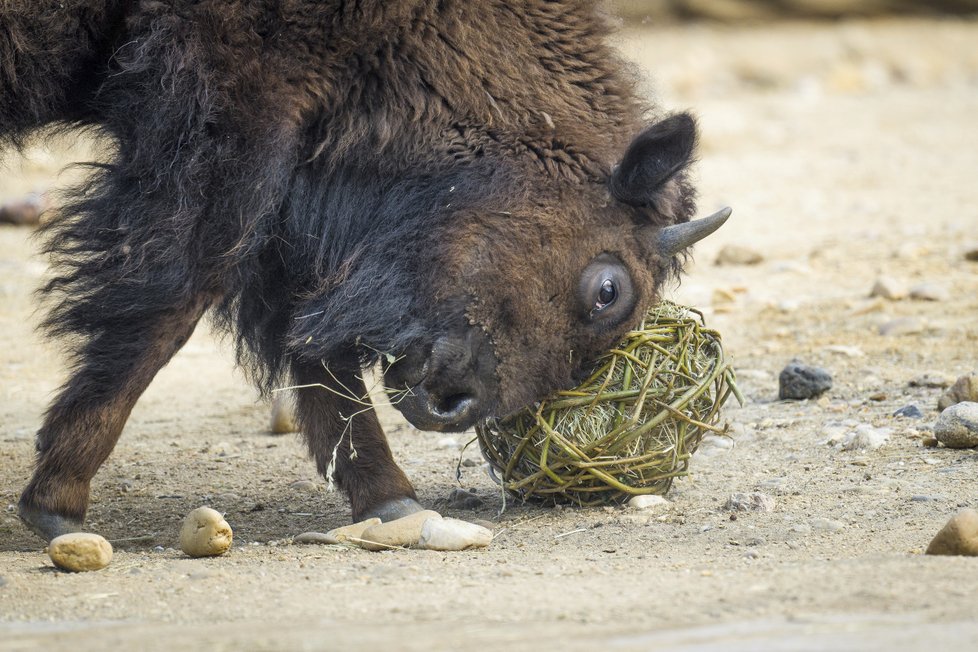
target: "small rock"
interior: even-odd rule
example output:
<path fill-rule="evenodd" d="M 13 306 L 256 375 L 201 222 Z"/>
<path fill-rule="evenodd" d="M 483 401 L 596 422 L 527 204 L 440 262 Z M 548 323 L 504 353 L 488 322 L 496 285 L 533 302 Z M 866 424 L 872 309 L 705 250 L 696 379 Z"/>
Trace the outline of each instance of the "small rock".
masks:
<path fill-rule="evenodd" d="M 453 437 L 443 437 L 437 441 L 436 446 L 439 448 L 443 448 L 456 449 L 460 447 L 459 443 L 457 439 Z"/>
<path fill-rule="evenodd" d="M 938 284 L 932 283 L 925 283 L 916 286 L 910 289 L 910 296 L 912 299 L 928 301 L 946 301 L 950 295 L 946 288 Z"/>
<path fill-rule="evenodd" d="M 424 521 L 418 541 L 418 547 L 429 550 L 446 551 L 459 551 L 474 548 L 480 548 L 488 546 L 493 537 L 492 532 L 488 529 L 479 525 L 452 518 L 430 518 Z"/>
<path fill-rule="evenodd" d="M 811 520 L 810 522 L 812 529 L 827 532 L 835 532 L 841 530 L 846 526 L 840 521 L 821 517 Z"/>
<path fill-rule="evenodd" d="M 309 532 L 298 535 L 293 540 L 294 543 L 303 544 L 338 544 L 361 538 L 364 531 L 369 528 L 378 525 L 382 522 L 380 518 L 371 518 L 360 522 L 333 529 L 326 533 L 313 532 Z"/>
<path fill-rule="evenodd" d="M 277 392 L 274 396 L 271 409 L 270 432 L 273 434 L 285 434 L 298 432 L 299 428 L 295 415 L 294 407 L 291 397 L 287 396 L 285 392 Z"/>
<path fill-rule="evenodd" d="M 875 282 L 869 294 L 870 297 L 880 297 L 890 300 L 899 300 L 907 297 L 907 292 L 905 288 L 893 278 L 885 276 L 881 276 Z"/>
<path fill-rule="evenodd" d="M 431 510 L 424 510 L 402 518 L 369 527 L 362 534 L 357 544 L 370 551 L 379 551 L 397 547 L 406 547 L 416 545 L 421 535 L 422 526 L 428 519 L 442 519 L 441 515 Z"/>
<path fill-rule="evenodd" d="M 817 367 L 811 367 L 792 362 L 783 369 L 779 377 L 779 399 L 805 399 L 816 398 L 832 387 L 832 378 L 828 371 Z"/>
<path fill-rule="evenodd" d="M 922 418 L 923 414 L 917 406 L 911 404 L 903 407 L 897 410 L 892 415 L 896 417 L 913 418 Z"/>
<path fill-rule="evenodd" d="M 978 244 L 966 250 L 963 255 L 965 260 L 972 262 L 978 262 Z"/>
<path fill-rule="evenodd" d="M 887 394 L 883 392 L 874 392 L 867 397 L 869 401 L 880 402 L 887 400 Z"/>
<path fill-rule="evenodd" d="M 720 251 L 715 261 L 717 265 L 755 265 L 763 261 L 763 256 L 758 252 L 748 247 L 736 245 L 725 245 Z"/>
<path fill-rule="evenodd" d="M 303 493 L 319 493 L 321 489 L 320 485 L 313 481 L 307 480 L 301 480 L 293 482 L 289 486 L 289 488 L 296 492 Z"/>
<path fill-rule="evenodd" d="M 776 501 L 772 496 L 758 492 L 751 493 L 735 493 L 730 496 L 724 506 L 724 510 L 739 511 L 773 512 L 776 507 Z"/>
<path fill-rule="evenodd" d="M 978 402 L 978 373 L 974 372 L 959 377 L 943 395 L 939 399 L 938 404 L 938 408 L 942 411 L 955 404 L 966 401 L 971 402 Z"/>
<path fill-rule="evenodd" d="M 48 553 L 52 561 L 57 567 L 67 571 L 78 572 L 95 571 L 106 567 L 112 559 L 113 551 L 111 544 L 105 539 L 97 534 L 76 532 L 58 536 L 51 541 L 48 547 Z"/>
<path fill-rule="evenodd" d="M 470 458 L 466 458 L 461 461 L 461 466 L 464 467 L 469 468 L 481 466 L 481 462 Z"/>
<path fill-rule="evenodd" d="M 648 510 L 667 506 L 671 503 L 661 495 L 635 495 L 627 503 L 628 508 L 632 510 Z"/>
<path fill-rule="evenodd" d="M 482 506 L 483 500 L 476 494 L 474 490 L 455 487 L 450 493 L 447 498 L 440 500 L 439 502 L 450 508 L 469 510 L 474 510 Z"/>
<path fill-rule="evenodd" d="M 850 451 L 861 450 L 874 450 L 879 448 L 888 441 L 892 431 L 888 428 L 876 428 L 867 424 L 860 424 L 842 440 L 841 446 L 842 450 Z"/>
<path fill-rule="evenodd" d="M 195 557 L 216 556 L 224 553 L 232 546 L 233 534 L 231 528 L 224 518 L 221 513 L 209 507 L 200 507 L 190 512 L 184 520 L 179 536 L 180 547 L 187 556 Z"/>
<path fill-rule="evenodd" d="M 831 345 L 823 347 L 826 352 L 845 356 L 851 358 L 860 358 L 865 356 L 865 354 L 858 346 L 846 345 Z"/>
<path fill-rule="evenodd" d="M 934 388 L 946 388 L 952 385 L 955 381 L 953 377 L 940 372 L 928 372 L 915 377 L 909 381 L 909 386 L 913 387 Z"/>
<path fill-rule="evenodd" d="M 978 447 L 978 402 L 966 402 L 958 403 L 947 408 L 939 416 L 934 427 L 934 435 L 941 443 L 950 448 L 969 448 Z"/>
<path fill-rule="evenodd" d="M 880 335 L 887 336 L 892 336 L 918 334 L 924 331 L 925 327 L 925 323 L 919 318 L 910 316 L 894 319 L 886 322 L 879 326 L 878 331 Z"/>
<path fill-rule="evenodd" d="M 714 435 L 707 435 L 701 442 L 697 451 L 699 455 L 708 457 L 725 453 L 732 449 L 734 445 L 733 439 L 729 437 Z"/>
<path fill-rule="evenodd" d="M 978 556 L 978 511 L 969 508 L 961 510 L 947 522 L 930 543 L 926 551 L 927 555 L 951 555 Z"/>

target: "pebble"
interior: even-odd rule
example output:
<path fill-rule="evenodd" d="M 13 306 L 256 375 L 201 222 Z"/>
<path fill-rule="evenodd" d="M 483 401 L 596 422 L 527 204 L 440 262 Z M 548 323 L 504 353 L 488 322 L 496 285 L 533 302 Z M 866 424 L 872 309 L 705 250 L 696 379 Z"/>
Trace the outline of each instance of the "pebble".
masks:
<path fill-rule="evenodd" d="M 52 561 L 60 569 L 75 572 L 83 572 L 99 570 L 109 565 L 113 555 L 113 550 L 111 544 L 98 534 L 77 532 L 62 535 L 53 539 L 48 546 L 48 553 Z"/>
<path fill-rule="evenodd" d="M 892 430 L 888 428 L 877 428 L 867 424 L 860 424 L 855 427 L 855 429 L 847 434 L 841 443 L 841 449 L 846 451 L 867 450 L 874 450 L 880 448 L 889 440 Z"/>
<path fill-rule="evenodd" d="M 822 368 L 806 366 L 798 363 L 792 362 L 781 371 L 779 378 L 779 399 L 803 399 L 816 398 L 832 387 L 832 378 L 830 373 Z"/>
<path fill-rule="evenodd" d="M 928 301 L 945 301 L 951 296 L 946 288 L 941 285 L 933 283 L 924 283 L 911 288 L 909 294 L 912 299 Z"/>
<path fill-rule="evenodd" d="M 305 493 L 319 493 L 321 489 L 320 485 L 313 481 L 309 480 L 300 480 L 294 482 L 289 485 L 289 488 L 296 492 Z"/>
<path fill-rule="evenodd" d="M 776 505 L 776 501 L 772 496 L 758 492 L 751 493 L 737 493 L 731 494 L 724 506 L 724 509 L 734 511 L 774 512 Z"/>
<path fill-rule="evenodd" d="M 716 260 L 716 265 L 756 265 L 763 261 L 763 256 L 758 252 L 748 247 L 737 245 L 725 245 L 718 254 Z"/>
<path fill-rule="evenodd" d="M 491 531 L 484 527 L 458 519 L 448 518 L 429 518 L 423 523 L 418 541 L 418 547 L 429 550 L 446 551 L 459 551 L 474 548 L 482 548 L 487 546 L 491 543 L 493 536 Z"/>
<path fill-rule="evenodd" d="M 382 522 L 380 518 L 371 518 L 360 522 L 333 529 L 326 533 L 312 532 L 303 533 L 294 537 L 293 542 L 300 544 L 327 544 L 327 545 L 344 543 L 352 539 L 360 539 L 365 530 Z"/>
<path fill-rule="evenodd" d="M 871 298 L 876 297 L 881 297 L 885 299 L 896 301 L 907 297 L 907 291 L 901 284 L 891 277 L 886 276 L 882 276 L 877 279 L 872 287 L 869 295 Z"/>
<path fill-rule="evenodd" d="M 915 418 L 922 418 L 923 414 L 919 408 L 916 405 L 911 404 L 904 406 L 894 412 L 893 417 Z"/>
<path fill-rule="evenodd" d="M 971 262 L 978 262 L 978 246 L 974 246 L 964 251 L 964 259 Z"/>
<path fill-rule="evenodd" d="M 978 447 L 978 402 L 967 401 L 958 403 L 947 408 L 939 416 L 934 427 L 934 435 L 941 443 L 950 448 L 969 448 Z"/>
<path fill-rule="evenodd" d="M 274 396 L 271 409 L 270 432 L 273 434 L 285 434 L 298 432 L 299 428 L 295 415 L 294 407 L 291 398 L 284 392 L 277 392 Z"/>
<path fill-rule="evenodd" d="M 483 505 L 483 500 L 476 493 L 474 489 L 465 489 L 456 487 L 449 493 L 448 497 L 439 501 L 442 504 L 450 508 L 469 510 L 475 510 Z"/>
<path fill-rule="evenodd" d="M 953 377 L 940 372 L 928 372 L 915 377 L 909 381 L 909 386 L 913 387 L 934 388 L 946 388 L 952 385 L 955 381 Z"/>
<path fill-rule="evenodd" d="M 974 372 L 960 376 L 942 396 L 938 399 L 938 408 L 942 411 L 954 404 L 965 401 L 972 402 L 978 402 L 978 373 Z"/>
<path fill-rule="evenodd" d="M 437 441 L 436 446 L 440 448 L 456 449 L 460 447 L 458 440 L 453 437 L 443 437 Z"/>
<path fill-rule="evenodd" d="M 849 345 L 831 345 L 823 347 L 826 352 L 845 356 L 851 358 L 858 358 L 865 357 L 866 354 L 857 346 Z"/>
<path fill-rule="evenodd" d="M 923 320 L 917 317 L 902 317 L 888 321 L 879 326 L 878 331 L 880 335 L 887 336 L 891 336 L 917 334 L 923 332 L 925 328 L 925 324 Z"/>
<path fill-rule="evenodd" d="M 947 522 L 930 543 L 926 551 L 927 555 L 953 555 L 978 556 L 978 511 L 969 508 L 961 510 Z"/>
<path fill-rule="evenodd" d="M 366 529 L 356 543 L 365 549 L 372 551 L 379 551 L 397 547 L 407 547 L 417 544 L 425 521 L 432 519 L 442 519 L 441 515 L 431 510 L 425 510 L 394 520 L 372 526 Z"/>
<path fill-rule="evenodd" d="M 187 556 L 195 557 L 216 556 L 224 553 L 232 546 L 233 533 L 231 528 L 224 518 L 222 514 L 209 507 L 199 507 L 188 514 L 184 520 L 179 536 L 180 547 Z"/>
<path fill-rule="evenodd" d="M 634 496 L 628 501 L 627 505 L 629 509 L 638 511 L 645 510 L 649 510 L 661 507 L 667 507 L 671 503 L 661 495 L 646 494 L 648 495 L 638 495 Z"/>
<path fill-rule="evenodd" d="M 813 530 L 816 530 L 828 532 L 834 532 L 842 530 L 845 526 L 841 521 L 819 517 L 821 518 L 816 518 L 810 521 L 810 524 Z"/>

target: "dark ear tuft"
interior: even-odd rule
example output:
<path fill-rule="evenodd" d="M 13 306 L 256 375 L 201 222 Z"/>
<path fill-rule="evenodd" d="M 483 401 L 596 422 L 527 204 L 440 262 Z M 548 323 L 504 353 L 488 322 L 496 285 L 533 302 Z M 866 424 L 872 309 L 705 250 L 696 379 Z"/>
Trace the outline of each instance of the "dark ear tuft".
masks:
<path fill-rule="evenodd" d="M 621 162 L 612 174 L 609 186 L 614 197 L 624 203 L 635 206 L 647 206 L 652 204 L 658 190 L 692 161 L 697 139 L 695 119 L 689 113 L 681 113 L 669 117 L 649 127 L 635 138 L 627 149 Z"/>

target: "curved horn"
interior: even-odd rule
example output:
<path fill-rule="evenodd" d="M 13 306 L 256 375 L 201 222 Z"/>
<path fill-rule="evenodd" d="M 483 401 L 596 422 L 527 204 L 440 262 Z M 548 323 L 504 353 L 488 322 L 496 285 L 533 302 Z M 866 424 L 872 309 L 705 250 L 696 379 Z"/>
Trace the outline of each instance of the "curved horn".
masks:
<path fill-rule="evenodd" d="M 656 237 L 655 244 L 657 251 L 664 256 L 670 257 L 680 252 L 719 229 L 727 220 L 732 212 L 732 208 L 726 207 L 707 217 L 684 223 L 665 227 L 659 230 Z"/>

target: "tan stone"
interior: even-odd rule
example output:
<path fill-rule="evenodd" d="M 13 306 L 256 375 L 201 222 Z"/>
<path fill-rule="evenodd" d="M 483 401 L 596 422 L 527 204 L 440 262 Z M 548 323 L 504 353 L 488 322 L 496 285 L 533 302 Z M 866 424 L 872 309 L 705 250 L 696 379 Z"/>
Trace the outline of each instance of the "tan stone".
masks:
<path fill-rule="evenodd" d="M 938 408 L 942 411 L 954 404 L 966 401 L 974 402 L 978 402 L 978 371 L 959 377 L 953 384 L 938 400 Z"/>
<path fill-rule="evenodd" d="M 489 529 L 476 524 L 453 518 L 430 518 L 424 521 L 418 541 L 418 547 L 429 550 L 446 551 L 458 551 L 486 547 L 491 543 L 493 536 Z"/>
<path fill-rule="evenodd" d="M 441 515 L 431 510 L 425 510 L 402 518 L 372 526 L 366 529 L 355 543 L 368 550 L 377 551 L 400 547 L 409 547 L 417 544 L 424 524 L 429 519 L 442 519 Z"/>
<path fill-rule="evenodd" d="M 371 527 L 382 524 L 381 518 L 371 518 L 360 522 L 333 529 L 326 533 L 327 543 L 334 544 L 343 543 L 353 539 L 360 539 L 365 531 Z"/>
<path fill-rule="evenodd" d="M 51 541 L 48 548 L 48 553 L 52 561 L 57 567 L 67 571 L 78 572 L 95 571 L 106 567 L 112 559 L 113 551 L 111 544 L 98 534 L 78 532 L 61 535 Z"/>
<path fill-rule="evenodd" d="M 185 519 L 181 528 L 179 538 L 180 546 L 184 553 L 192 557 L 218 556 L 224 553 L 232 546 L 233 533 L 231 528 L 224 518 L 222 514 L 209 507 L 200 507 L 190 512 Z"/>
<path fill-rule="evenodd" d="M 949 555 L 978 556 L 978 511 L 971 509 L 964 509 L 951 518 L 948 522 L 937 534 L 927 548 L 926 554 L 933 555 Z"/>

